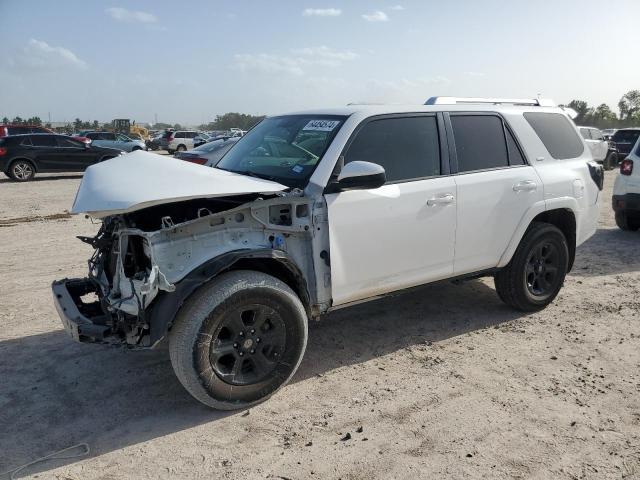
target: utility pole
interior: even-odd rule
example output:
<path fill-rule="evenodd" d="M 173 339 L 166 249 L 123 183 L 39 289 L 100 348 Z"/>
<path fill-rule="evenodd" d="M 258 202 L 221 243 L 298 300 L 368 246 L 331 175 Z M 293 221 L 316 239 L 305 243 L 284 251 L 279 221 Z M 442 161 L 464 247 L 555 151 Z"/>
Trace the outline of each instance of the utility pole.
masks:
<path fill-rule="evenodd" d="M 155 113 L 154 116 L 154 127 L 158 122 L 157 113 Z"/>

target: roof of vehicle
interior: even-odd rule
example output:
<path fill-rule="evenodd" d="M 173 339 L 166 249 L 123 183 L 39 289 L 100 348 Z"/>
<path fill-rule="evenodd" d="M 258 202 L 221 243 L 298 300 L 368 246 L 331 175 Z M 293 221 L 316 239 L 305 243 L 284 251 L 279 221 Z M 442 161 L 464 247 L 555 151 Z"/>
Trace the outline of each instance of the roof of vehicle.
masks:
<path fill-rule="evenodd" d="M 484 104 L 470 103 L 466 104 L 411 105 L 393 104 L 351 104 L 344 107 L 310 110 L 297 111 L 288 113 L 287 115 L 317 115 L 350 116 L 357 113 L 371 115 L 401 113 L 413 113 L 449 111 L 458 111 L 475 112 L 473 111 L 505 112 L 509 111 L 516 112 L 529 112 L 533 111 L 558 113 L 563 111 L 560 107 L 504 104 L 482 103 Z"/>
<path fill-rule="evenodd" d="M 48 130 L 50 130 L 48 128 L 41 125 L 23 124 L 16 124 L 9 123 L 5 124 L 0 124 L 0 127 L 21 127 L 40 128 Z"/>

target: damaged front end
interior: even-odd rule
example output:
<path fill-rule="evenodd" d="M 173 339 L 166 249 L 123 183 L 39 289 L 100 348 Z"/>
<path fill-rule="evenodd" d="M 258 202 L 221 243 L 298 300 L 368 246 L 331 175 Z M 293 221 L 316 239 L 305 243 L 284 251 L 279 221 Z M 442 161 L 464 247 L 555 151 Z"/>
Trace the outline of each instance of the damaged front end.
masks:
<path fill-rule="evenodd" d="M 56 281 L 53 285 L 54 300 L 65 327 L 76 341 L 117 343 L 138 347 L 153 347 L 166 335 L 177 312 L 185 299 L 206 281 L 237 264 L 237 268 L 252 268 L 267 271 L 275 265 L 280 274 L 289 279 L 291 284 L 299 286 L 298 291 L 307 306 L 329 301 L 328 289 L 324 299 L 318 298 L 316 282 L 328 287 L 329 265 L 321 258 L 318 265 L 313 265 L 314 242 L 327 242 L 326 205 L 312 202 L 295 191 L 270 195 L 248 194 L 218 198 L 203 198 L 158 205 L 131 212 L 105 217 L 97 236 L 79 238 L 94 247 L 95 251 L 89 262 L 88 278 Z"/>

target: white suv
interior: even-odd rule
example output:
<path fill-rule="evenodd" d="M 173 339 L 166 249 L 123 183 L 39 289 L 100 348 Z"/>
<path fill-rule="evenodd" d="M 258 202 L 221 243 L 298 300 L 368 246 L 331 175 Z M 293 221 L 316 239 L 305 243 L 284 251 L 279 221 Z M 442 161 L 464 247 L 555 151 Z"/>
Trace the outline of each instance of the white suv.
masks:
<path fill-rule="evenodd" d="M 640 136 L 635 144 L 631 149 L 629 154 L 620 164 L 620 171 L 615 180 L 612 201 L 616 222 L 620 229 L 635 231 L 640 229 Z"/>
<path fill-rule="evenodd" d="M 595 161 L 603 165 L 605 170 L 612 170 L 618 163 L 617 152 L 611 148 L 602 131 L 594 127 L 578 126 L 579 131 L 590 150 Z"/>
<path fill-rule="evenodd" d="M 168 139 L 168 143 L 166 148 L 169 154 L 172 154 L 177 151 L 183 151 L 190 150 L 194 148 L 194 139 L 199 136 L 200 132 L 196 131 L 179 130 L 179 131 L 172 132 Z"/>
<path fill-rule="evenodd" d="M 306 349 L 308 321 L 329 311 L 438 280 L 494 276 L 498 296 L 510 306 L 523 311 L 539 311 L 555 299 L 574 260 L 575 249 L 595 232 L 603 174 L 565 111 L 541 100 L 460 99 L 439 97 L 416 106 L 360 106 L 296 113 L 264 119 L 227 152 L 215 169 L 140 152 L 87 168 L 72 210 L 103 220 L 96 238 L 82 239 L 96 248 L 87 278 L 59 280 L 52 285 L 55 304 L 66 329 L 77 341 L 118 343 L 149 349 L 168 336 L 171 361 L 183 386 L 202 403 L 220 409 L 245 408 L 270 396 L 293 376 Z M 94 303 L 83 303 L 81 297 L 93 292 L 98 297 Z"/>

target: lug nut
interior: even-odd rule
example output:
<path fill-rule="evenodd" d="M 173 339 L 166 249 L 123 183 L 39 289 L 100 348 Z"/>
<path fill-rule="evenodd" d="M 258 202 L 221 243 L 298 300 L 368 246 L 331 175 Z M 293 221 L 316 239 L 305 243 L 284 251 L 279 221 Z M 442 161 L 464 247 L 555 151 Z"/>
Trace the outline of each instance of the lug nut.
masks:
<path fill-rule="evenodd" d="M 240 332 L 239 335 L 240 336 L 244 336 L 244 332 Z"/>
<path fill-rule="evenodd" d="M 238 344 L 236 343 L 234 343 L 233 346 L 233 348 L 238 348 Z"/>
<path fill-rule="evenodd" d="M 254 334 L 255 333 L 255 329 L 252 329 L 251 332 L 251 334 Z"/>
<path fill-rule="evenodd" d="M 243 352 L 239 352 L 239 356 L 243 356 L 245 354 Z"/>
<path fill-rule="evenodd" d="M 260 338 L 256 338 L 256 343 L 258 343 L 262 340 Z"/>
<path fill-rule="evenodd" d="M 253 349 L 249 352 L 252 354 L 256 353 L 255 352 L 255 350 Z"/>

